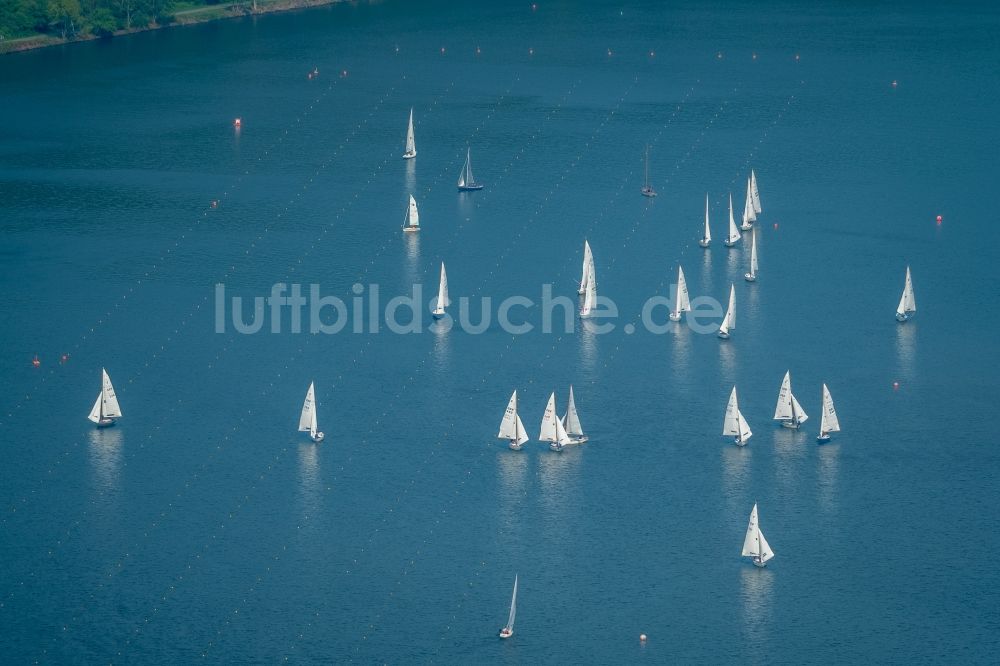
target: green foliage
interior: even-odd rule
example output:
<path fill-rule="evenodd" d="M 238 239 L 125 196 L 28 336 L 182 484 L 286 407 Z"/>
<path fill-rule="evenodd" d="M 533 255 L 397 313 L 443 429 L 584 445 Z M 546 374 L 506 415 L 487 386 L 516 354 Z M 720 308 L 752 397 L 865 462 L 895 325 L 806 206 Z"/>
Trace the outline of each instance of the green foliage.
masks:
<path fill-rule="evenodd" d="M 68 39 L 89 36 L 109 36 L 118 31 L 146 28 L 152 23 L 163 25 L 176 22 L 174 0 L 0 0 L 0 46 L 4 40 L 41 35 L 46 35 Z M 178 0 L 177 5 L 186 11 L 219 4 L 221 0 Z"/>

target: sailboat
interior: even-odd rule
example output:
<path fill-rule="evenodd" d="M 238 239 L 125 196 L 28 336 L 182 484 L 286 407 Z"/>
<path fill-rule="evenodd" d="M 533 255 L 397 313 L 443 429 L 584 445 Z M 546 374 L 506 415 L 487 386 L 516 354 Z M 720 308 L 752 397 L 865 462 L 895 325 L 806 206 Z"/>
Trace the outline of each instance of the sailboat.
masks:
<path fill-rule="evenodd" d="M 753 203 L 752 186 L 751 178 L 748 178 L 747 186 L 747 190 L 741 228 L 743 230 L 749 230 L 756 220 L 756 214 Z"/>
<path fill-rule="evenodd" d="M 796 429 L 809 418 L 804 411 L 792 392 L 790 382 L 790 371 L 787 370 L 782 382 L 774 415 L 774 420 L 780 420 L 782 426 L 787 428 Z"/>
<path fill-rule="evenodd" d="M 573 388 L 570 384 L 567 413 L 563 417 L 562 421 L 571 444 L 582 444 L 590 439 L 584 434 L 575 404 Z"/>
<path fill-rule="evenodd" d="M 415 157 L 417 153 L 415 146 L 413 116 L 413 110 L 411 106 L 406 137 L 405 151 L 403 155 L 403 159 L 411 159 Z"/>
<path fill-rule="evenodd" d="M 822 406 L 820 428 L 820 432 L 817 437 L 817 441 L 822 442 L 828 442 L 831 438 L 829 433 L 841 431 L 838 417 L 829 391 L 825 382 L 822 386 Z"/>
<path fill-rule="evenodd" d="M 699 241 L 699 245 L 703 248 L 708 248 L 711 241 L 711 236 L 709 222 L 709 197 L 706 192 L 705 214 L 704 231 L 703 238 Z"/>
<path fill-rule="evenodd" d="M 510 638 L 513 634 L 513 629 L 516 613 L 516 604 L 518 581 L 517 575 L 515 575 L 515 579 L 509 615 L 507 624 L 503 627 L 499 633 L 499 637 L 503 639 Z"/>
<path fill-rule="evenodd" d="M 748 424 L 740 411 L 737 396 L 736 387 L 734 386 L 729 399 L 725 416 L 723 436 L 734 436 L 734 443 L 738 446 L 744 446 L 752 436 L 752 432 Z"/>
<path fill-rule="evenodd" d="M 550 443 L 550 449 L 557 451 L 562 451 L 564 447 L 571 442 L 569 437 L 562 422 L 556 415 L 555 395 L 554 391 L 550 397 L 543 416 L 539 437 L 539 441 L 546 441 Z"/>
<path fill-rule="evenodd" d="M 691 306 L 685 278 L 682 267 L 678 266 L 678 277 L 676 303 L 674 311 L 669 314 L 670 321 L 680 321 L 682 313 L 691 310 Z"/>
<path fill-rule="evenodd" d="M 484 185 L 475 181 L 471 168 L 471 149 L 467 149 L 467 158 L 464 164 L 458 180 L 457 185 L 459 191 L 473 191 L 483 189 Z"/>
<path fill-rule="evenodd" d="M 741 236 L 740 232 L 736 225 L 733 214 L 732 201 L 732 197 L 730 193 L 729 200 L 729 225 L 727 238 L 723 243 L 728 247 L 733 247 L 736 242 L 740 240 Z"/>
<path fill-rule="evenodd" d="M 591 248 L 588 241 L 585 240 L 584 252 L 582 270 L 582 275 L 579 288 L 578 289 L 578 294 L 582 295 L 586 293 L 590 273 L 593 269 L 594 260 Z"/>
<path fill-rule="evenodd" d="M 100 391 L 89 415 L 88 419 L 96 424 L 98 428 L 112 426 L 116 423 L 116 419 L 123 416 L 115 391 L 108 374 L 104 368 L 102 368 L 102 387 Z"/>
<path fill-rule="evenodd" d="M 658 195 L 649 182 L 649 147 L 647 144 L 645 152 L 645 175 L 644 184 L 641 190 L 641 195 L 652 198 Z"/>
<path fill-rule="evenodd" d="M 908 321 L 916 310 L 910 267 L 907 265 L 904 289 L 898 306 L 896 312 L 896 320 L 902 323 Z"/>
<path fill-rule="evenodd" d="M 439 283 L 439 288 L 437 300 L 435 308 L 432 313 L 434 319 L 441 319 L 445 314 L 445 309 L 450 303 L 448 295 L 448 282 L 444 262 L 442 262 L 441 267 Z"/>
<path fill-rule="evenodd" d="M 762 211 L 756 176 L 753 168 L 751 171 L 750 183 L 751 201 L 755 216 L 761 214 Z"/>
<path fill-rule="evenodd" d="M 596 306 L 597 291 L 595 269 L 593 260 L 592 259 L 587 268 L 586 287 L 583 304 L 580 311 L 580 318 L 588 318 L 593 316 L 593 311 Z"/>
<path fill-rule="evenodd" d="M 729 299 L 728 308 L 726 312 L 717 334 L 720 339 L 728 339 L 730 336 L 730 331 L 735 328 L 735 287 L 732 283 Z"/>
<path fill-rule="evenodd" d="M 742 551 L 742 556 L 746 557 L 750 557 L 754 565 L 761 568 L 765 566 L 767 562 L 775 556 L 759 527 L 757 504 L 755 503 L 751 512 Z"/>
<path fill-rule="evenodd" d="M 754 282 L 757 278 L 758 265 L 756 235 L 756 229 L 753 229 L 751 233 L 752 237 L 750 265 L 750 271 L 745 274 L 745 280 L 749 282 Z"/>
<path fill-rule="evenodd" d="M 504 415 L 497 438 L 508 440 L 510 449 L 515 450 L 521 450 L 522 446 L 529 439 L 527 435 L 523 424 L 517 412 L 517 393 L 515 389 L 512 395 L 509 402 Z"/>
<path fill-rule="evenodd" d="M 751 437 L 752 432 L 748 424 L 740 411 L 737 396 L 736 388 L 734 385 L 727 407 L 724 424 L 723 436 L 735 436 L 734 443 L 738 446 L 744 446 Z"/>
<path fill-rule="evenodd" d="M 298 431 L 303 432 L 308 432 L 312 440 L 317 443 L 324 439 L 324 433 L 318 430 L 317 408 L 315 400 L 314 383 L 311 382 L 306 395 L 300 415 Z"/>
<path fill-rule="evenodd" d="M 411 232 L 419 231 L 419 214 L 416 201 L 412 195 L 409 195 L 409 204 L 404 217 L 404 223 L 403 227 L 404 231 Z"/>

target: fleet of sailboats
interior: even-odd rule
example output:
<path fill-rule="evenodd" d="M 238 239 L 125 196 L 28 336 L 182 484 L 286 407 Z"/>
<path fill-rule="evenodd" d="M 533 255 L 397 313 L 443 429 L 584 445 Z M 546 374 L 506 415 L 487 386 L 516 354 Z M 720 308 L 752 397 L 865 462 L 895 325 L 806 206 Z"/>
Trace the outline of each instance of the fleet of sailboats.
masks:
<path fill-rule="evenodd" d="M 450 303 L 448 293 L 448 284 L 446 271 L 444 261 L 441 265 L 438 294 L 436 304 L 432 314 L 435 319 L 441 319 L 446 313 L 446 308 Z"/>
<path fill-rule="evenodd" d="M 703 248 L 709 248 L 711 240 L 711 235 L 709 221 L 709 196 L 706 192 L 705 204 L 705 208 L 704 231 L 702 239 L 699 240 L 699 245 Z M 731 206 L 731 199 L 730 204 Z"/>
<path fill-rule="evenodd" d="M 839 421 L 830 392 L 825 382 L 822 386 L 822 402 L 820 430 L 817 440 L 820 442 L 826 442 L 831 439 L 830 433 L 841 431 Z"/>
<path fill-rule="evenodd" d="M 300 415 L 298 431 L 303 432 L 308 432 L 312 440 L 317 443 L 321 442 L 324 438 L 324 433 L 318 430 L 317 408 L 315 398 L 314 382 L 310 382 Z"/>
<path fill-rule="evenodd" d="M 907 266 L 903 292 L 898 307 L 897 305 L 896 316 L 897 321 L 903 323 L 909 320 L 916 311 L 916 307 L 910 267 Z"/>
<path fill-rule="evenodd" d="M 717 334 L 720 339 L 727 339 L 730 337 L 730 333 L 735 327 L 735 285 L 731 283 L 731 289 L 729 297 L 728 307 Z"/>
<path fill-rule="evenodd" d="M 691 310 L 691 305 L 685 278 L 682 267 L 678 266 L 678 277 L 676 299 L 674 310 L 669 315 L 669 319 L 676 322 L 680 320 L 683 313 Z"/>
<path fill-rule="evenodd" d="M 780 421 L 782 426 L 787 428 L 796 429 L 808 419 L 808 415 L 804 411 L 792 392 L 790 380 L 790 371 L 787 370 L 781 385 L 773 419 Z"/>
<path fill-rule="evenodd" d="M 751 512 L 742 551 L 742 556 L 746 557 L 750 557 L 754 565 L 758 567 L 764 567 L 768 561 L 775 556 L 759 527 L 757 503 L 755 503 Z"/>
<path fill-rule="evenodd" d="M 417 153 L 415 146 L 413 118 L 413 110 L 411 106 L 410 111 L 405 144 L 405 151 L 403 155 L 403 159 L 411 159 L 415 157 Z"/>
<path fill-rule="evenodd" d="M 516 613 L 516 603 L 518 583 L 518 578 L 515 574 L 515 578 L 509 614 L 507 624 L 503 627 L 499 633 L 499 637 L 503 639 L 509 638 L 513 635 L 513 631 Z"/>
<path fill-rule="evenodd" d="M 409 202 L 407 210 L 404 217 L 404 223 L 403 227 L 404 231 L 411 232 L 419 231 L 419 214 L 416 201 L 412 195 L 409 195 Z"/>
<path fill-rule="evenodd" d="M 517 411 L 517 391 L 515 390 L 510 399 L 500 426 L 499 432 L 496 438 L 508 440 L 509 448 L 513 450 L 521 450 L 523 444 L 529 440 L 522 422 Z"/>
<path fill-rule="evenodd" d="M 96 424 L 98 428 L 108 427 L 115 425 L 116 419 L 123 416 L 115 391 L 108 374 L 102 367 L 102 387 L 88 416 L 89 420 Z"/>
<path fill-rule="evenodd" d="M 755 282 L 757 278 L 758 264 L 756 233 L 756 229 L 752 229 L 751 234 L 751 244 L 750 267 L 749 272 L 745 274 L 745 280 L 749 282 Z"/>
<path fill-rule="evenodd" d="M 727 407 L 724 424 L 723 436 L 734 436 L 734 443 L 738 446 L 745 446 L 753 434 L 739 407 L 736 388 L 734 385 Z"/>
<path fill-rule="evenodd" d="M 474 191 L 483 189 L 484 185 L 476 181 L 473 175 L 471 167 L 471 148 L 467 148 L 467 157 L 457 182 L 458 191 Z"/>
<path fill-rule="evenodd" d="M 641 190 L 641 195 L 652 198 L 658 195 L 655 190 L 651 185 L 649 179 L 649 146 L 647 145 L 645 149 L 645 171 L 644 184 Z"/>

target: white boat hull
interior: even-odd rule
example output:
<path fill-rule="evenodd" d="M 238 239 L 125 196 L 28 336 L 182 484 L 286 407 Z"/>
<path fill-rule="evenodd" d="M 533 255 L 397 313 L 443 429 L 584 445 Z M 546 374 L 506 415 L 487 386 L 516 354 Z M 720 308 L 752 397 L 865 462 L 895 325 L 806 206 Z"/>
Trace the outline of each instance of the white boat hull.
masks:
<path fill-rule="evenodd" d="M 556 442 L 552 442 L 549 446 L 550 450 L 558 452 L 562 452 L 564 448 L 564 446 L 563 445 Z"/>
<path fill-rule="evenodd" d="M 729 334 L 718 330 L 717 335 L 720 339 L 722 339 L 726 340 L 730 338 Z"/>
<path fill-rule="evenodd" d="M 734 247 L 737 241 L 731 241 L 727 240 L 723 242 L 725 246 L 730 248 Z"/>
<path fill-rule="evenodd" d="M 510 440 L 508 445 L 511 450 L 518 451 L 522 450 L 523 445 L 516 442 L 518 441 L 515 440 Z"/>
<path fill-rule="evenodd" d="M 748 282 L 755 282 L 756 280 L 756 275 L 750 273 L 746 273 L 745 276 L 745 280 Z"/>
<path fill-rule="evenodd" d="M 710 247 L 710 241 L 708 241 L 703 239 L 698 241 L 699 246 L 703 248 L 707 248 Z"/>
<path fill-rule="evenodd" d="M 420 227 L 416 227 L 408 226 L 403 228 L 405 232 L 416 232 L 420 230 Z"/>
<path fill-rule="evenodd" d="M 755 557 L 751 560 L 755 566 L 759 568 L 765 568 L 766 566 L 766 562 L 761 561 L 758 557 Z"/>
<path fill-rule="evenodd" d="M 782 427 L 790 429 L 799 429 L 799 424 L 795 422 L 786 420 L 781 422 Z"/>
<path fill-rule="evenodd" d="M 752 229 L 752 224 L 741 224 L 740 229 L 744 231 L 748 231 L 748 230 Z"/>
<path fill-rule="evenodd" d="M 445 315 L 445 311 L 435 311 L 433 312 L 432 313 L 432 317 L 436 320 L 442 319 Z"/>
<path fill-rule="evenodd" d="M 735 445 L 741 447 L 746 446 L 746 441 L 738 437 L 734 439 L 734 441 Z"/>
<path fill-rule="evenodd" d="M 513 636 L 513 630 L 505 628 L 499 632 L 499 636 L 501 639 L 505 639 L 509 638 Z"/>
<path fill-rule="evenodd" d="M 817 442 L 823 443 L 828 442 L 831 440 L 831 435 L 822 433 L 817 436 Z"/>
<path fill-rule="evenodd" d="M 484 189 L 484 185 L 480 184 L 474 185 L 468 185 L 458 186 L 458 191 L 476 191 Z"/>
<path fill-rule="evenodd" d="M 410 159 L 414 158 L 417 154 L 416 150 L 411 152 L 408 152 L 403 154 L 403 159 Z"/>
<path fill-rule="evenodd" d="M 314 436 L 310 436 L 313 442 L 317 443 L 322 442 L 325 436 L 323 432 L 317 432 Z"/>
<path fill-rule="evenodd" d="M 113 426 L 116 424 L 116 420 L 111 418 L 104 418 L 96 422 L 96 428 L 104 428 Z"/>
<path fill-rule="evenodd" d="M 652 198 L 657 196 L 657 193 L 650 187 L 643 187 L 641 190 L 641 194 L 646 197 Z"/>
<path fill-rule="evenodd" d="M 575 436 L 570 436 L 570 440 L 569 444 L 582 444 L 589 441 L 589 437 L 585 435 L 577 437 Z"/>
<path fill-rule="evenodd" d="M 911 317 L 911 315 L 907 314 L 899 314 L 898 312 L 895 316 L 897 321 L 901 323 L 904 323 L 908 321 Z"/>

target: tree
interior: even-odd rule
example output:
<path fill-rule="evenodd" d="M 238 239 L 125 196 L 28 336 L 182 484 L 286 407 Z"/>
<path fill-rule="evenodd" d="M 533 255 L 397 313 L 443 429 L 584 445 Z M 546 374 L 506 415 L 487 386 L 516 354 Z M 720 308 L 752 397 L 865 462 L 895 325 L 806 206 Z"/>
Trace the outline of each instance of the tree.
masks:
<path fill-rule="evenodd" d="M 80 5 L 78 0 L 49 0 L 47 6 L 47 16 L 50 22 L 60 33 L 63 39 L 76 35 L 77 31 L 77 27 L 81 21 Z"/>

